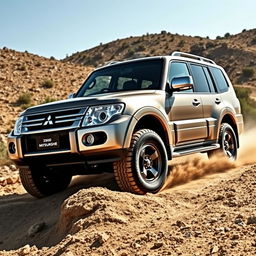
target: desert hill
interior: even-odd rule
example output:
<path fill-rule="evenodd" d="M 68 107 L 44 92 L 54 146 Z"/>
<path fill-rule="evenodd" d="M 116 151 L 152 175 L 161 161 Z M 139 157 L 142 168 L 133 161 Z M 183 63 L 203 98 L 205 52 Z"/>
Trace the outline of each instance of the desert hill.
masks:
<path fill-rule="evenodd" d="M 68 94 L 77 90 L 85 79 L 92 68 L 76 64 L 62 62 L 54 59 L 49 59 L 25 52 L 20 52 L 5 48 L 0 50 L 0 114 L 0 133 L 6 134 L 14 124 L 14 121 L 17 117 L 18 113 L 22 111 L 26 107 L 49 101 L 66 98 Z"/>
<path fill-rule="evenodd" d="M 217 37 L 218 39 L 213 40 L 197 36 L 196 37 L 174 34 L 164 31 L 159 34 L 150 34 L 122 39 L 118 39 L 114 41 L 80 52 L 78 52 L 64 59 L 64 61 L 72 62 L 78 64 L 98 66 L 110 61 L 115 61 L 147 56 L 168 55 L 175 51 L 182 51 L 204 56 L 212 59 L 218 64 L 224 67 L 229 75 L 233 83 L 242 83 L 246 82 L 250 84 L 254 84 L 256 80 L 256 29 L 252 29 L 235 35 L 231 35 L 228 33 L 223 37 Z"/>

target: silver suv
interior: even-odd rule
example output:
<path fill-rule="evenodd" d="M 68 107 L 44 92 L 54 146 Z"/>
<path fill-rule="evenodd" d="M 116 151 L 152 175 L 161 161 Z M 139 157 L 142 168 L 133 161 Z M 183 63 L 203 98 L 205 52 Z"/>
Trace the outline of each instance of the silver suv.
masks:
<path fill-rule="evenodd" d="M 171 56 L 151 57 L 120 62 L 111 63 L 92 72 L 80 89 L 67 100 L 59 101 L 29 108 L 21 113 L 15 125 L 8 138 L 8 147 L 9 155 L 19 168 L 21 181 L 27 191 L 35 197 L 47 196 L 66 188 L 74 175 L 91 174 L 102 172 L 114 172 L 116 180 L 121 190 L 139 194 L 144 194 L 148 192 L 155 193 L 159 191 L 165 182 L 168 169 L 168 161 L 176 157 L 202 152 L 207 152 L 210 157 L 218 152 L 233 160 L 236 160 L 239 143 L 239 135 L 243 129 L 243 119 L 239 103 L 231 83 L 225 71 L 211 60 L 202 57 L 180 52 L 174 52 Z"/>

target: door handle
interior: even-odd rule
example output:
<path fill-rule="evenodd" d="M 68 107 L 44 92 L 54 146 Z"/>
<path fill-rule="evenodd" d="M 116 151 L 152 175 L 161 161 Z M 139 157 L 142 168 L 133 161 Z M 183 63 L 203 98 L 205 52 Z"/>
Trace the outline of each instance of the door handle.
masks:
<path fill-rule="evenodd" d="M 198 99 L 194 99 L 192 102 L 193 105 L 196 106 L 200 105 L 200 101 Z"/>
<path fill-rule="evenodd" d="M 220 104 L 221 102 L 222 101 L 218 98 L 216 98 L 215 101 L 216 104 Z"/>

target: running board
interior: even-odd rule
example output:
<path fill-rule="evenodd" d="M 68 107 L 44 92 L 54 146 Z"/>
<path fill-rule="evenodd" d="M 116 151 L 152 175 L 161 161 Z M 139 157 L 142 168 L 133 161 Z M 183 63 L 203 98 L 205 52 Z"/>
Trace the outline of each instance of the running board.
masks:
<path fill-rule="evenodd" d="M 220 148 L 220 144 L 216 143 L 217 144 L 213 144 L 209 146 L 202 146 L 186 149 L 182 149 L 175 151 L 174 149 L 173 156 L 174 158 L 177 157 L 183 156 L 196 153 L 202 153 L 208 151 L 214 150 Z"/>

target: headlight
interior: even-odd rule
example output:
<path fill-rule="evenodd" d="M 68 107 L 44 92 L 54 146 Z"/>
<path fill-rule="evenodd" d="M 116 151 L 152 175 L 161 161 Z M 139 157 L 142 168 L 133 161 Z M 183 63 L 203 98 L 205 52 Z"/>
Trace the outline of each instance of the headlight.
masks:
<path fill-rule="evenodd" d="M 24 116 L 22 116 L 18 118 L 15 124 L 14 131 L 14 135 L 16 135 L 16 136 L 21 134 L 22 127 L 22 123 L 24 118 Z"/>
<path fill-rule="evenodd" d="M 89 108 L 86 113 L 83 121 L 82 126 L 87 126 L 98 125 L 103 124 L 109 121 L 112 117 L 116 115 L 121 114 L 124 108 L 124 104 L 123 103 L 119 103 L 117 104 L 105 105 L 95 106 L 89 107 Z"/>

